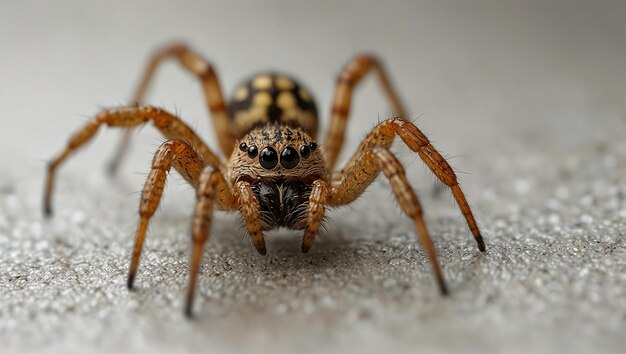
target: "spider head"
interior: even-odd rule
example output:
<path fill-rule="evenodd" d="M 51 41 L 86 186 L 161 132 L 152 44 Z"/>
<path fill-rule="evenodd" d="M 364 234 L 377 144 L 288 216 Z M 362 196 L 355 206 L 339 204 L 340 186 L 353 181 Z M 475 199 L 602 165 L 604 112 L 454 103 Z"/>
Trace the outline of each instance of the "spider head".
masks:
<path fill-rule="evenodd" d="M 268 125 L 253 130 L 243 137 L 238 143 L 231 156 L 231 180 L 236 181 L 242 179 L 248 180 L 252 182 L 261 180 L 274 179 L 286 180 L 293 179 L 311 183 L 317 179 L 324 178 L 326 174 L 324 161 L 321 153 L 313 139 L 300 128 L 293 128 L 286 126 Z"/>

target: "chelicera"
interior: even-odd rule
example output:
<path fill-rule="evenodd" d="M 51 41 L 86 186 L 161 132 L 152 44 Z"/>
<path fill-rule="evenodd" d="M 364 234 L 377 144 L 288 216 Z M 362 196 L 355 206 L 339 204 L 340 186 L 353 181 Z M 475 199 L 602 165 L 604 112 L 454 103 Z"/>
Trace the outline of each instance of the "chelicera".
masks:
<path fill-rule="evenodd" d="M 417 153 L 438 179 L 450 188 L 481 251 L 485 251 L 485 245 L 473 215 L 452 168 L 417 127 L 405 119 L 406 113 L 381 63 L 371 55 L 360 55 L 352 58 L 337 79 L 329 127 L 322 144 L 317 145 L 318 121 L 317 108 L 309 91 L 290 76 L 274 73 L 257 74 L 235 91 L 232 101 L 226 105 L 218 78 L 211 64 L 184 44 L 174 44 L 163 48 L 153 56 L 133 99 L 133 105 L 103 111 L 73 135 L 65 149 L 49 163 L 44 200 L 44 213 L 51 216 L 51 198 L 57 168 L 71 155 L 91 139 L 101 125 L 127 128 L 110 170 L 115 171 L 125 151 L 134 128 L 150 122 L 168 139 L 155 152 L 151 169 L 142 192 L 139 208 L 140 218 L 128 276 L 128 289 L 133 286 L 148 225 L 160 202 L 168 172 L 173 167 L 195 189 L 197 199 L 192 221 L 193 246 L 185 313 L 190 316 L 204 245 L 209 236 L 213 210 L 238 211 L 246 225 L 252 243 L 260 254 L 266 255 L 264 232 L 279 227 L 304 231 L 300 250 L 307 252 L 315 242 L 327 208 L 345 205 L 355 201 L 381 172 L 386 176 L 402 210 L 413 220 L 424 250 L 429 258 L 441 292 L 446 295 L 447 289 L 432 241 L 425 224 L 420 203 L 407 179 L 403 166 L 389 149 L 397 135 L 408 148 Z M 143 104 L 146 91 L 159 65 L 169 59 L 177 60 L 185 70 L 197 77 L 202 85 L 222 155 L 216 154 L 178 117 L 160 108 Z M 370 72 L 376 73 L 397 117 L 382 121 L 372 129 L 342 169 L 335 170 L 337 157 L 343 145 L 347 120 L 350 112 L 353 89 Z"/>

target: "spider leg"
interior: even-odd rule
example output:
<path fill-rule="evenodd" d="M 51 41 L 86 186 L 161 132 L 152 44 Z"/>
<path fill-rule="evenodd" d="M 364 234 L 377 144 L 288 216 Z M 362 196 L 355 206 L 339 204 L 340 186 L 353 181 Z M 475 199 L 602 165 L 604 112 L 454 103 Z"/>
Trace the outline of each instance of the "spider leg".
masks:
<path fill-rule="evenodd" d="M 116 109 L 106 110 L 99 114 L 80 129 L 71 137 L 66 148 L 49 163 L 47 173 L 47 179 L 44 197 L 44 214 L 52 215 L 51 200 L 57 168 L 72 154 L 86 143 L 91 140 L 101 125 L 106 125 L 112 127 L 133 127 L 142 125 L 152 120 L 155 126 L 166 137 L 170 139 L 180 139 L 188 142 L 207 164 L 222 166 L 221 161 L 187 125 L 177 117 L 163 110 L 150 106 L 128 107 Z"/>
<path fill-rule="evenodd" d="M 237 206 L 237 200 L 221 172 L 213 166 L 206 166 L 200 175 L 196 195 L 197 200 L 192 225 L 192 230 L 193 248 L 190 266 L 190 274 L 185 313 L 188 317 L 192 317 L 192 309 L 195 290 L 203 252 L 203 247 L 209 236 L 213 211 L 213 205 L 215 200 L 219 201 L 217 205 L 223 209 L 235 209 Z"/>
<path fill-rule="evenodd" d="M 309 202 L 307 210 L 307 227 L 306 227 L 302 243 L 301 250 L 304 254 L 308 251 L 315 242 L 316 237 L 323 220 L 325 211 L 325 205 L 329 189 L 327 183 L 322 180 L 318 180 L 313 183 L 312 191 L 309 197 Z"/>
<path fill-rule="evenodd" d="M 184 70 L 197 77 L 201 82 L 208 108 L 211 114 L 214 128 L 217 135 L 219 145 L 225 156 L 230 156 L 235 142 L 235 138 L 231 130 L 226 105 L 218 77 L 211 63 L 189 48 L 186 44 L 178 43 L 173 43 L 163 47 L 153 54 L 131 101 L 136 104 L 143 104 L 146 94 L 159 66 L 164 62 L 171 59 L 177 60 Z M 109 172 L 115 174 L 123 157 L 128 150 L 133 130 L 132 128 L 128 128 L 124 132 L 120 142 L 109 164 Z"/>
<path fill-rule="evenodd" d="M 351 107 L 351 102 L 354 88 L 361 82 L 362 78 L 372 71 L 376 72 L 383 90 L 391 103 L 394 115 L 402 118 L 406 118 L 406 111 L 381 62 L 376 58 L 370 55 L 358 55 L 349 62 L 338 77 L 331 112 L 331 118 L 326 138 L 322 147 L 324 150 L 326 162 L 329 170 L 333 171 L 338 155 L 342 148 L 345 136 L 345 130 Z"/>
<path fill-rule="evenodd" d="M 246 223 L 246 226 L 251 238 L 252 243 L 261 255 L 266 255 L 266 249 L 264 237 L 261 226 L 260 209 L 259 203 L 254 194 L 249 183 L 245 181 L 240 181 L 235 184 L 234 191 L 238 201 L 242 215 Z"/>
<path fill-rule="evenodd" d="M 405 172 L 401 164 L 397 159 L 386 147 L 375 147 L 364 152 L 356 164 L 352 165 L 348 172 L 336 179 L 332 185 L 329 197 L 329 205 L 337 206 L 346 204 L 355 199 L 371 184 L 378 175 L 381 170 L 389 181 L 394 194 L 402 209 L 414 222 L 423 247 L 431 263 L 433 271 L 442 294 L 446 295 L 448 291 L 432 240 L 424 222 L 422 208 L 416 195 L 407 179 Z"/>
<path fill-rule="evenodd" d="M 485 244 L 470 207 L 460 187 L 455 173 L 449 164 L 433 146 L 428 139 L 413 123 L 397 118 L 392 118 L 384 121 L 377 125 L 369 134 L 346 165 L 349 167 L 358 165 L 368 151 L 378 146 L 389 150 L 397 134 L 412 151 L 416 152 L 438 179 L 450 188 L 455 199 L 472 233 L 480 251 L 485 252 Z M 353 184 L 354 188 L 349 189 L 341 196 L 339 201 L 345 203 L 352 201 L 366 188 L 367 184 L 360 184 L 355 181 L 346 181 L 346 183 Z M 338 179 L 344 174 L 343 169 L 339 174 Z"/>
<path fill-rule="evenodd" d="M 172 166 L 182 175 L 185 180 L 195 188 L 197 187 L 200 173 L 205 165 L 204 161 L 194 150 L 191 146 L 180 140 L 168 140 L 159 147 L 154 156 L 150 172 L 144 186 L 141 197 L 139 208 L 140 219 L 136 234 L 136 240 L 132 255 L 127 285 L 129 289 L 132 288 L 139 262 L 140 257 L 148 226 L 150 219 L 158 208 L 166 181 L 167 175 Z"/>

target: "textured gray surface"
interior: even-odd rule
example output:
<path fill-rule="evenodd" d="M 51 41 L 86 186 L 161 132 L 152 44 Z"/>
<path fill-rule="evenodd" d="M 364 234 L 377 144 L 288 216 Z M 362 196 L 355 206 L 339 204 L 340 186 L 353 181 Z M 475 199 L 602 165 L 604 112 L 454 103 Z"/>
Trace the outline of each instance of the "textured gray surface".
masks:
<path fill-rule="evenodd" d="M 559 352 L 619 352 L 626 344 L 626 123 L 626 54 L 623 4 L 523 4 L 437 5 L 417 3 L 367 6 L 355 14 L 353 2 L 323 8 L 232 6 L 216 4 L 166 5 L 99 5 L 98 9 L 67 1 L 62 5 L 7 5 L 0 15 L 0 45 L 15 54 L 0 56 L 1 83 L 0 196 L 0 340 L 3 352 L 111 352 L 290 351 Z M 331 212 L 329 226 L 319 244 L 307 256 L 298 253 L 298 235 L 284 231 L 269 235 L 268 257 L 260 257 L 235 225 L 233 215 L 218 214 L 205 254 L 196 303 L 197 318 L 190 322 L 181 315 L 190 247 L 188 231 L 193 194 L 174 173 L 162 208 L 153 222 L 138 275 L 138 291 L 129 293 L 124 286 L 136 220 L 137 195 L 158 140 L 152 129 L 144 129 L 118 180 L 107 180 L 101 171 L 116 134 L 99 134 L 95 142 L 60 171 L 54 220 L 44 221 L 40 215 L 43 164 L 98 105 L 124 102 L 149 50 L 172 36 L 185 38 L 216 61 L 229 91 L 245 74 L 272 65 L 301 75 L 317 95 L 323 112 L 329 103 L 334 74 L 346 58 L 363 48 L 382 53 L 399 87 L 421 126 L 450 157 L 460 176 L 483 231 L 489 252 L 480 255 L 448 193 L 437 199 L 430 194 L 433 178 L 405 147 L 395 146 L 419 192 L 452 294 L 441 299 L 410 222 L 400 214 L 382 178 L 353 206 Z M 211 141 L 197 85 L 173 67 L 164 69 L 152 101 L 178 110 Z M 370 81 L 358 95 L 348 151 L 386 109 Z M 285 32 L 284 18 L 299 18 L 298 25 Z M 139 21 L 147 30 L 131 31 Z"/>
<path fill-rule="evenodd" d="M 528 349 L 559 352 L 616 351 L 623 347 L 626 316 L 626 245 L 624 241 L 626 209 L 624 178 L 626 171 L 626 143 L 586 145 L 584 149 L 564 153 L 523 151 L 481 166 L 483 181 L 469 189 L 489 247 L 486 255 L 479 254 L 452 202 L 424 197 L 429 222 L 453 294 L 445 300 L 438 295 L 427 260 L 417 244 L 411 224 L 400 216 L 384 183 L 378 183 L 356 207 L 334 212 L 324 240 L 308 255 L 299 254 L 296 234 L 272 234 L 268 257 L 260 257 L 243 237 L 236 237 L 233 217 L 219 215 L 205 256 L 198 293 L 197 320 L 187 321 L 182 315 L 183 296 L 187 280 L 189 198 L 168 197 L 165 209 L 154 222 L 138 277 L 139 290 L 130 294 L 125 287 L 135 210 L 135 197 L 124 198 L 104 190 L 108 181 L 88 183 L 68 175 L 60 185 L 58 214 L 50 223 L 41 221 L 38 188 L 40 180 L 2 180 L 0 243 L 2 247 L 0 288 L 3 347 L 22 352 L 26 348 L 66 351 L 88 348 L 98 351 L 129 349 L 169 352 L 175 349 L 270 350 L 364 349 L 368 351 L 395 350 L 519 352 Z"/>

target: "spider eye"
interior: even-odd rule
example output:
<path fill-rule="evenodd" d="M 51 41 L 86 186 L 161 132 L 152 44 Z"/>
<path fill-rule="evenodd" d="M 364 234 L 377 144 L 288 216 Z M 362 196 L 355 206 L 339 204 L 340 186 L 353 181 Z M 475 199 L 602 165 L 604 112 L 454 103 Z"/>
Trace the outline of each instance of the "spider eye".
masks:
<path fill-rule="evenodd" d="M 281 156 L 280 161 L 282 166 L 287 169 L 291 169 L 297 166 L 299 162 L 300 159 L 297 151 L 292 147 L 287 147 L 281 152 Z"/>
<path fill-rule="evenodd" d="M 246 151 L 248 149 L 247 144 L 242 142 L 241 144 L 240 142 L 239 149 L 242 151 Z"/>
<path fill-rule="evenodd" d="M 265 147 L 260 153 L 259 158 L 260 163 L 263 168 L 267 169 L 271 169 L 275 167 L 277 165 L 278 161 L 278 157 L 277 153 L 273 148 L 269 147 Z"/>
<path fill-rule="evenodd" d="M 309 157 L 311 153 L 311 150 L 309 146 L 308 145 L 304 145 L 300 147 L 300 155 L 305 159 Z"/>
<path fill-rule="evenodd" d="M 316 142 L 311 142 L 309 145 L 309 146 L 311 150 L 311 151 L 315 151 L 317 147 L 317 146 Z"/>
<path fill-rule="evenodd" d="M 247 150 L 248 157 L 251 158 L 255 158 L 257 156 L 258 152 L 258 150 L 256 146 L 250 146 Z"/>

